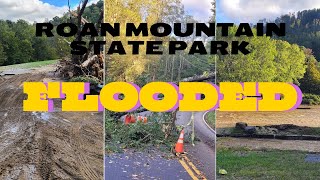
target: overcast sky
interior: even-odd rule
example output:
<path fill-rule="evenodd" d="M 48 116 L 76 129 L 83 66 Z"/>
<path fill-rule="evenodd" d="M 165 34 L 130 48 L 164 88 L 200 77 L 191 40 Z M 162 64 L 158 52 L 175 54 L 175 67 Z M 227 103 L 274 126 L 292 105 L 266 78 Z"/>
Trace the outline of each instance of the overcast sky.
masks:
<path fill-rule="evenodd" d="M 68 0 L 0 0 L 0 19 L 6 19 L 13 20 L 24 19 L 30 22 L 35 22 L 33 21 L 41 22 L 45 20 L 46 18 L 50 19 L 56 16 L 60 16 L 67 11 L 68 7 L 67 8 Z M 210 8 L 211 10 L 211 0 L 181 0 L 185 6 L 187 12 L 192 15 L 196 17 L 196 19 L 203 21 L 207 21 L 211 15 Z M 78 4 L 79 0 L 70 0 L 71 7 L 74 7 Z M 89 0 L 90 3 L 99 1 L 97 0 Z"/>
<path fill-rule="evenodd" d="M 39 22 L 43 22 L 46 18 L 50 19 L 56 16 L 61 16 L 65 12 L 66 12 L 68 8 L 67 3 L 68 5 L 68 0 L 0 0 L 0 19 L 7 19 L 15 21 L 15 20 L 22 19 L 32 22 L 36 21 Z M 74 8 L 79 1 L 79 0 L 70 0 L 70 5 Z M 99 0 L 89 0 L 89 3 L 97 2 Z"/>
<path fill-rule="evenodd" d="M 281 15 L 291 12 L 295 12 L 307 9 L 320 8 L 320 0 L 217 0 L 217 22 L 249 22 L 254 23 L 261 19 L 266 18 L 272 20 Z M 45 18 L 51 19 L 55 16 L 60 16 L 67 11 L 67 0 L 0 0 L 0 19 L 9 19 L 11 20 L 24 19 L 30 22 L 35 22 L 33 21 L 41 22 L 45 20 Z M 207 21 L 211 15 L 211 4 L 212 0 L 182 0 L 183 3 L 187 12 L 192 15 L 197 19 L 203 22 Z M 76 6 L 79 0 L 70 0 L 72 8 Z M 89 0 L 90 4 L 99 0 Z"/>
<path fill-rule="evenodd" d="M 248 22 L 255 23 L 259 20 L 265 18 L 268 20 L 273 20 L 281 15 L 308 9 L 320 8 L 320 0 L 217 0 L 217 22 Z"/>
<path fill-rule="evenodd" d="M 211 9 L 212 7 L 211 2 L 214 0 L 182 0 L 182 4 L 183 3 L 188 14 L 192 15 L 198 20 L 202 22 L 207 22 L 212 15 Z"/>

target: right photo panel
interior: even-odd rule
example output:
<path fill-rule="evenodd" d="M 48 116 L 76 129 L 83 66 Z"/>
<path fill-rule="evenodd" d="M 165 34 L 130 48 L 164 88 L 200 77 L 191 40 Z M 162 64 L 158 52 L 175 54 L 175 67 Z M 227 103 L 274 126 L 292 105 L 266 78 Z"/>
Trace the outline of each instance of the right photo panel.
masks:
<path fill-rule="evenodd" d="M 216 56 L 217 64 L 217 83 L 220 88 L 221 98 L 218 110 L 216 114 L 216 179 L 316 179 L 320 179 L 320 50 L 320 0 L 289 1 L 285 0 L 216 0 L 216 40 L 227 44 L 220 48 Z"/>

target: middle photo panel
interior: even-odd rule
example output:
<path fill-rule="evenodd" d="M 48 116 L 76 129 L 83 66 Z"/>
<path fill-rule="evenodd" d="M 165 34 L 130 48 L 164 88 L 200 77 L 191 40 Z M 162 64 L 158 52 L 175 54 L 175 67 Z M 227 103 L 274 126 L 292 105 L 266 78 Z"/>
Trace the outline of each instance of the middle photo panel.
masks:
<path fill-rule="evenodd" d="M 206 92 L 217 89 L 215 85 L 216 79 L 216 58 L 213 54 L 212 44 L 215 40 L 215 1 L 209 0 L 199 2 L 195 0 L 113 0 L 105 2 L 105 16 L 101 31 L 106 35 L 105 58 L 105 86 L 101 92 L 102 104 L 105 108 L 105 179 L 166 179 L 215 179 L 215 116 L 214 106 L 207 108 L 217 97 Z"/>

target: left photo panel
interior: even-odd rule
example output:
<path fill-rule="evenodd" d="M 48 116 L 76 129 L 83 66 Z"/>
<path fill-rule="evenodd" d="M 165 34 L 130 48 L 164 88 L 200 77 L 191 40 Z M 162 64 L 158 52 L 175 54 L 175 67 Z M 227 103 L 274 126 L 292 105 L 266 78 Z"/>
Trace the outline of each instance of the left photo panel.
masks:
<path fill-rule="evenodd" d="M 25 179 L 29 180 L 54 179 L 82 179 L 99 180 L 103 179 L 104 145 L 103 110 L 88 108 L 86 103 L 98 95 L 103 85 L 104 69 L 104 59 L 102 49 L 100 54 L 95 52 L 94 47 L 88 41 L 102 41 L 101 37 L 89 36 L 84 35 L 82 29 L 84 25 L 89 23 L 95 27 L 99 27 L 103 19 L 103 0 L 38 0 L 26 1 L 16 0 L 8 1 L 0 0 L 1 11 L 0 16 L 0 159 L 0 179 Z M 72 53 L 72 44 L 77 41 L 86 43 L 81 46 L 83 54 Z"/>

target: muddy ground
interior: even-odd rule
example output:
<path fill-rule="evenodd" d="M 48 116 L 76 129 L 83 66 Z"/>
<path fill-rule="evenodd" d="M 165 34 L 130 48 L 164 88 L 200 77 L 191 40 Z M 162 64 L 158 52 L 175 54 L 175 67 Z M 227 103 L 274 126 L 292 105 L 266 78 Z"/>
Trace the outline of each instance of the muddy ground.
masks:
<path fill-rule="evenodd" d="M 217 128 L 234 127 L 237 122 L 246 122 L 248 125 L 253 126 L 275 125 L 284 124 L 293 124 L 299 126 L 320 127 L 320 106 L 300 106 L 305 108 L 306 107 L 311 109 L 297 109 L 292 111 L 280 112 L 222 112 L 218 111 L 217 116 L 216 124 Z"/>
<path fill-rule="evenodd" d="M 249 138 L 251 139 L 243 138 L 218 138 L 216 147 L 222 148 L 220 147 L 229 148 L 244 148 L 252 150 L 264 150 L 268 149 L 279 150 L 284 150 L 299 151 L 315 153 L 320 153 L 320 145 L 319 141 L 294 140 L 288 140 L 266 139 L 255 139 Z"/>
<path fill-rule="evenodd" d="M 59 81 L 52 72 L 53 68 L 42 68 L 42 70 L 33 70 L 29 72 L 11 76 L 0 76 L 0 173 L 0 179 L 36 179 L 103 179 L 103 119 L 102 113 L 80 113 L 60 112 L 58 107 L 56 112 L 51 113 L 31 112 L 22 112 L 22 104 L 26 96 L 23 92 L 22 83 L 26 81 Z M 54 105 L 59 107 L 59 103 Z"/>

